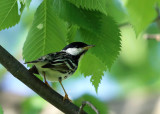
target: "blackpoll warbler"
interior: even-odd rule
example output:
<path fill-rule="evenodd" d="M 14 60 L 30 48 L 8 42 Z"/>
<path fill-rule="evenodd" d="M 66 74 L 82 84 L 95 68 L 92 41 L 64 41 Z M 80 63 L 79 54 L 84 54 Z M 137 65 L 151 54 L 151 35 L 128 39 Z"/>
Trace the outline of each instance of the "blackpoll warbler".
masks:
<path fill-rule="evenodd" d="M 80 58 L 86 53 L 88 49 L 94 47 L 94 45 L 88 45 L 82 42 L 73 42 L 65 47 L 59 52 L 47 54 L 48 55 L 43 56 L 36 60 L 30 62 L 26 62 L 28 65 L 29 63 L 35 65 L 32 67 L 32 71 L 34 68 L 34 72 L 34 73 L 38 73 L 44 76 L 45 83 L 48 85 L 49 85 L 46 79 L 50 81 L 59 81 L 65 93 L 65 95 L 64 99 L 68 99 L 69 100 L 68 96 L 62 84 L 62 80 L 66 79 L 67 78 L 73 74 L 76 70 L 77 69 Z M 37 72 L 35 72 L 36 71 L 37 69 Z"/>

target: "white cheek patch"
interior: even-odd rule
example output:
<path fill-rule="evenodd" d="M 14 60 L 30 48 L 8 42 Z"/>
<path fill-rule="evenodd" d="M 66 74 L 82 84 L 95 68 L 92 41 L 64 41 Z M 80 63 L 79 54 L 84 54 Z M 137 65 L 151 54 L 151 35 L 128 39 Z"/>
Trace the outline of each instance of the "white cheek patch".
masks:
<path fill-rule="evenodd" d="M 76 55 L 80 54 L 83 50 L 84 49 L 78 48 L 68 48 L 66 51 L 66 53 L 68 53 L 72 55 Z"/>

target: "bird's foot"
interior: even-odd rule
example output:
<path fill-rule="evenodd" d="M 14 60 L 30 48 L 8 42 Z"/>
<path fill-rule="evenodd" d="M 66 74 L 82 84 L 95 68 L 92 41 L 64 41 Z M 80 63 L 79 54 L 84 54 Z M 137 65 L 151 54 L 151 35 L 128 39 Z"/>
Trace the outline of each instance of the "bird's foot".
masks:
<path fill-rule="evenodd" d="M 48 87 L 51 87 L 46 80 L 45 83 Z"/>
<path fill-rule="evenodd" d="M 63 101 L 67 99 L 68 100 L 71 102 L 72 102 L 72 99 L 71 101 L 66 93 L 63 99 Z"/>

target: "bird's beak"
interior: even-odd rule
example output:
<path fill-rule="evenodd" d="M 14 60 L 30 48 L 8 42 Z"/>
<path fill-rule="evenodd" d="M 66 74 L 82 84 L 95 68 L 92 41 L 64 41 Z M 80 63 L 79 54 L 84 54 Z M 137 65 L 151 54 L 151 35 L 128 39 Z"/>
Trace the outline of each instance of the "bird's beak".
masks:
<path fill-rule="evenodd" d="M 91 48 L 96 46 L 94 45 L 89 45 L 85 47 L 82 49 L 87 50 Z"/>

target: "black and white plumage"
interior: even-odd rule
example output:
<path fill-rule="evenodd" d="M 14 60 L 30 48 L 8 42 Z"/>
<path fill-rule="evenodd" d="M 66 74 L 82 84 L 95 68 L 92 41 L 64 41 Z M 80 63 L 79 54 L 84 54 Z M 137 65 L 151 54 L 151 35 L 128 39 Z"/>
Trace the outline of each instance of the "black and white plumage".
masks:
<path fill-rule="evenodd" d="M 59 78 L 63 79 L 62 80 L 67 78 L 73 74 L 76 70 L 78 66 L 78 63 L 81 57 L 86 53 L 89 48 L 93 47 L 93 45 L 88 45 L 82 42 L 73 42 L 65 47 L 59 52 L 47 54 L 48 55 L 43 56 L 38 59 L 34 61 L 29 62 L 25 62 L 28 64 L 29 63 L 34 64 L 37 69 L 39 73 L 43 75 L 44 72 L 47 79 L 47 80 L 52 81 L 59 81 Z"/>

